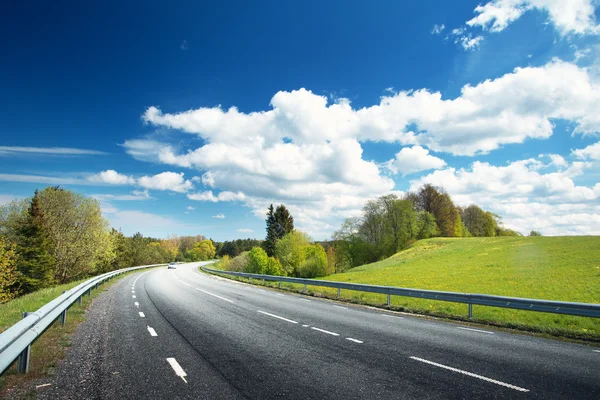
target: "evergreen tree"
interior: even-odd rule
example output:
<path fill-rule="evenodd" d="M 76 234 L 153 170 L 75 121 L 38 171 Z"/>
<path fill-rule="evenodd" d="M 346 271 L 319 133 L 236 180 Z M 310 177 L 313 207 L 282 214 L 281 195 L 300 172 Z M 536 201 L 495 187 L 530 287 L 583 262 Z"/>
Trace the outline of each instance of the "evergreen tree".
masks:
<path fill-rule="evenodd" d="M 267 236 L 263 244 L 263 247 L 269 257 L 272 257 L 275 253 L 275 245 L 277 241 L 282 238 L 288 233 L 294 231 L 294 225 L 293 218 L 286 207 L 282 203 L 275 210 L 272 203 L 268 209 L 266 223 Z"/>
<path fill-rule="evenodd" d="M 38 192 L 37 189 L 33 198 L 25 219 L 22 224 L 18 227 L 17 242 L 17 252 L 19 255 L 18 270 L 21 274 L 19 283 L 21 288 L 22 293 L 28 293 L 49 285 L 53 284 L 53 267 L 54 261 L 51 255 L 50 242 L 43 226 L 43 213 L 40 206 Z"/>

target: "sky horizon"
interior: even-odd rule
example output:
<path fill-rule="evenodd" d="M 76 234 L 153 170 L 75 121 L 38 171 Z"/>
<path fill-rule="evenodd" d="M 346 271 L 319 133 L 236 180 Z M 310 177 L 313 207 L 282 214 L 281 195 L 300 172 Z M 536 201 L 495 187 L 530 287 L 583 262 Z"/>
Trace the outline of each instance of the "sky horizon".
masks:
<path fill-rule="evenodd" d="M 443 187 L 460 207 L 475 204 L 502 216 L 505 227 L 526 234 L 535 229 L 546 235 L 600 235 L 600 5 L 599 1 L 507 0 L 448 2 L 427 0 L 414 4 L 344 1 L 310 1 L 295 4 L 271 1 L 252 3 L 229 1 L 212 4 L 131 1 L 94 4 L 41 2 L 36 8 L 17 3 L 7 4 L 0 18 L 0 41 L 6 57 L 0 67 L 0 204 L 32 195 L 35 189 L 58 185 L 98 199 L 111 225 L 129 235 L 139 231 L 146 236 L 203 235 L 217 241 L 265 237 L 265 215 L 269 204 L 286 204 L 294 217 L 296 226 L 318 240 L 328 239 L 347 217 L 357 216 L 366 201 L 390 193 L 402 194 L 428 183 Z"/>

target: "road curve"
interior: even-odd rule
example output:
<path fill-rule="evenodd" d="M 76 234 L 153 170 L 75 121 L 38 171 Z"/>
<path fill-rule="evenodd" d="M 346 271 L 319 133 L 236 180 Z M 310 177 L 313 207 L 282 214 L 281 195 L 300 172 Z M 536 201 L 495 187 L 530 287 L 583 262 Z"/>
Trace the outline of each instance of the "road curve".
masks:
<path fill-rule="evenodd" d="M 265 289 L 197 272 L 198 263 L 181 265 L 176 270 L 158 269 L 139 273 L 121 280 L 99 299 L 76 334 L 68 358 L 59 366 L 52 386 L 38 394 L 40 398 L 122 398 L 265 399 L 285 397 L 295 399 L 444 399 L 483 398 L 600 399 L 600 348 L 496 331 L 402 315 Z"/>

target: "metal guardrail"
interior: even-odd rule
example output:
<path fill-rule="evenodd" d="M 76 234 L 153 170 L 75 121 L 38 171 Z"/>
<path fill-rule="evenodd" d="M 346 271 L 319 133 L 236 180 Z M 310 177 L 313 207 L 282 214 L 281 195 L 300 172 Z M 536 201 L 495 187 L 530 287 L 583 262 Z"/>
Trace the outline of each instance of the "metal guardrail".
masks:
<path fill-rule="evenodd" d="M 167 265 L 165 264 L 150 265 L 134 267 L 113 271 L 94 277 L 65 292 L 60 296 L 46 304 L 36 311 L 31 313 L 23 313 L 23 319 L 0 334 L 0 374 L 4 372 L 18 357 L 19 359 L 17 368 L 20 373 L 27 373 L 30 355 L 30 345 L 59 318 L 62 325 L 66 322 L 66 314 L 69 307 L 77 301 L 81 304 L 81 298 L 86 294 L 91 295 L 91 289 L 97 289 L 98 285 L 118 275 L 135 270 Z"/>
<path fill-rule="evenodd" d="M 479 305 L 523 310 L 580 316 L 600 318 L 600 304 L 595 304 L 557 301 L 509 297 L 480 294 L 474 294 L 428 290 L 360 284 L 299 278 L 266 275 L 217 270 L 201 266 L 201 269 L 209 273 L 222 274 L 263 280 L 283 282 L 303 284 L 306 292 L 306 285 L 337 288 L 339 299 L 341 289 L 376 293 L 387 294 L 387 304 L 391 306 L 391 296 L 394 295 L 468 304 L 468 316 L 470 320 L 473 316 L 472 304 Z"/>

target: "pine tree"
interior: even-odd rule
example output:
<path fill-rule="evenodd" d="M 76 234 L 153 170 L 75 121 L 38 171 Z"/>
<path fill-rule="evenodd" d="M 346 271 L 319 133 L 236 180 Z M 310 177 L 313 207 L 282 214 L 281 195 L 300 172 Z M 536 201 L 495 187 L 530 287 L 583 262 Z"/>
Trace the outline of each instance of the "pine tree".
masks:
<path fill-rule="evenodd" d="M 20 279 L 20 286 L 22 293 L 28 293 L 52 284 L 53 268 L 53 259 L 50 252 L 50 244 L 43 226 L 43 215 L 39 201 L 38 190 L 33 197 L 25 219 L 18 229 L 17 244 L 17 252 L 19 255 L 18 270 L 21 274 Z"/>
<path fill-rule="evenodd" d="M 278 238 L 282 238 L 284 236 L 288 233 L 294 230 L 294 220 L 289 211 L 283 204 L 282 204 L 277 207 L 274 214 L 275 220 L 277 223 L 277 230 Z"/>
<path fill-rule="evenodd" d="M 267 234 L 263 246 L 268 256 L 273 256 L 275 252 L 275 244 L 278 238 L 277 229 L 277 223 L 275 219 L 274 210 L 273 204 L 271 204 L 268 209 L 266 223 L 266 230 Z"/>

